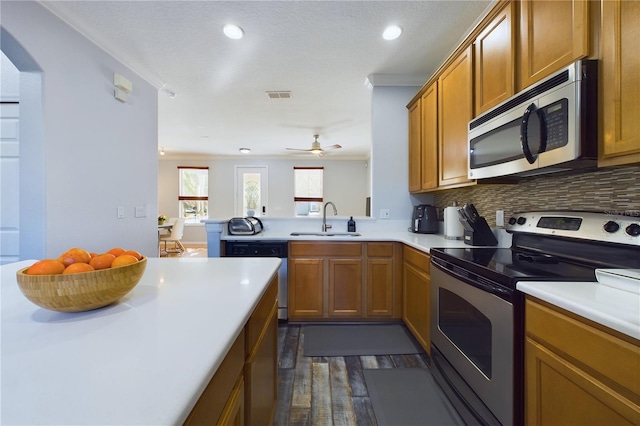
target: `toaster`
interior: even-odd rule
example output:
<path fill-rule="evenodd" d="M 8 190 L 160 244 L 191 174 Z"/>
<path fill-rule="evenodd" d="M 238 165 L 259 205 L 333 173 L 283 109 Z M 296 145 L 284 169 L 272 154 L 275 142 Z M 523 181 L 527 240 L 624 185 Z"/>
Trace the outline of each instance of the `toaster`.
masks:
<path fill-rule="evenodd" d="M 263 228 L 262 222 L 258 218 L 254 217 L 246 217 L 242 218 L 238 217 L 229 220 L 228 225 L 228 233 L 231 235 L 253 235 L 257 234 L 261 232 Z"/>

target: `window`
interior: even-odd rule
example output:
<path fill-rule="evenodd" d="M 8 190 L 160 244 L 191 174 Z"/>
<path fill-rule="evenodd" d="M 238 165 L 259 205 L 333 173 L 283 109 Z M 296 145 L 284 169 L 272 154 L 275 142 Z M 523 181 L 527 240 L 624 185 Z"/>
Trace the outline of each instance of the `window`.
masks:
<path fill-rule="evenodd" d="M 185 223 L 198 223 L 203 219 L 208 219 L 208 167 L 186 167 L 178 166 L 179 176 L 179 216 L 185 219 Z"/>
<path fill-rule="evenodd" d="M 323 167 L 294 167 L 294 194 L 295 216 L 310 216 L 319 215 L 323 201 Z"/>

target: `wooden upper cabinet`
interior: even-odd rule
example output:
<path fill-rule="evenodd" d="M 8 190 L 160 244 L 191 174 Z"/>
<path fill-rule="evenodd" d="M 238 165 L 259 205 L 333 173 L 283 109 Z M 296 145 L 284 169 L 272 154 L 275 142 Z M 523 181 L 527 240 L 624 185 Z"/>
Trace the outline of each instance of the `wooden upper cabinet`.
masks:
<path fill-rule="evenodd" d="M 588 6 L 589 0 L 568 0 L 556 1 L 534 0 L 521 0 L 520 5 L 520 50 L 521 56 L 519 89 L 523 89 L 578 59 L 588 56 L 589 52 L 589 15 Z"/>
<path fill-rule="evenodd" d="M 421 126 L 421 102 L 419 98 L 414 104 L 409 107 L 409 156 L 408 160 L 409 168 L 409 192 L 419 192 L 421 189 L 421 147 L 422 143 Z"/>
<path fill-rule="evenodd" d="M 599 166 L 640 163 L 640 2 L 633 1 L 608 0 L 603 2 L 602 60 L 602 92 L 603 124 L 604 128 L 602 143 L 599 150 Z"/>
<path fill-rule="evenodd" d="M 513 22 L 515 14 L 515 2 L 509 2 L 499 13 L 484 29 L 474 41 L 475 83 L 475 115 L 479 115 L 512 96 L 515 92 L 515 34 Z"/>
<path fill-rule="evenodd" d="M 422 115 L 421 119 L 422 137 L 421 175 L 422 179 L 421 186 L 422 190 L 434 189 L 438 187 L 438 107 L 437 82 L 433 82 L 421 96 L 421 111 Z"/>
<path fill-rule="evenodd" d="M 468 122 L 472 119 L 473 109 L 472 74 L 472 49 L 470 45 L 466 50 L 459 54 L 441 74 L 438 79 L 438 135 L 439 178 L 438 186 L 461 186 L 472 182 L 467 178 L 468 168 Z"/>

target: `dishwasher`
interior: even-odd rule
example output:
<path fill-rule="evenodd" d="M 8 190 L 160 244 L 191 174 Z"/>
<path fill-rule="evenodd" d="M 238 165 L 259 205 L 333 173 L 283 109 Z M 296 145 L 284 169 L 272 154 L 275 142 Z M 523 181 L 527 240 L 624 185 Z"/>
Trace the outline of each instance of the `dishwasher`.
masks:
<path fill-rule="evenodd" d="M 288 320 L 288 315 L 287 305 L 288 301 L 287 282 L 288 278 L 287 273 L 287 264 L 288 242 L 284 241 L 253 240 L 251 241 L 227 240 L 225 243 L 224 257 L 276 257 L 281 258 L 282 262 L 278 272 L 278 320 Z"/>

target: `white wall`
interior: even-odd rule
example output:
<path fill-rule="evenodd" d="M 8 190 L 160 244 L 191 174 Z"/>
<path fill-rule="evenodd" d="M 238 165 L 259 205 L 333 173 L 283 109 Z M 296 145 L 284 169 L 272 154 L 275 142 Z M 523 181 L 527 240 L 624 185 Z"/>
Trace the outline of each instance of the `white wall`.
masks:
<path fill-rule="evenodd" d="M 294 217 L 293 198 L 293 166 L 324 166 L 324 200 L 335 202 L 340 216 L 364 216 L 366 201 L 368 194 L 368 178 L 369 170 L 365 165 L 366 161 L 362 160 L 270 159 L 231 158 L 217 159 L 180 159 L 163 158 L 159 162 L 158 184 L 159 192 L 159 211 L 168 216 L 178 216 L 178 166 L 209 166 L 209 218 L 228 218 L 236 216 L 234 186 L 237 166 L 268 166 L 269 217 Z M 205 235 L 193 230 L 186 230 L 185 235 L 186 242 L 198 242 L 206 240 Z"/>
<path fill-rule="evenodd" d="M 411 218 L 413 205 L 423 203 L 433 203 L 433 197 L 429 195 L 412 196 L 408 190 L 408 111 L 406 106 L 417 93 L 421 87 L 401 87 L 379 86 L 373 88 L 372 101 L 372 153 L 370 165 L 372 172 L 371 176 L 372 216 L 379 217 L 380 209 L 390 209 L 390 220 L 407 220 L 408 227 Z"/>
<path fill-rule="evenodd" d="M 54 16 L 38 3 L 30 2 L 1 2 L 2 50 L 21 72 L 20 88 L 21 112 L 21 176 L 28 182 L 21 182 L 21 233 L 25 230 L 25 239 L 21 239 L 21 258 L 52 257 L 75 245 L 98 252 L 117 246 L 138 250 L 150 256 L 156 255 L 157 227 L 157 89 L 136 76 L 133 72 Z M 133 92 L 127 105 L 113 99 L 113 72 L 121 74 L 133 82 Z M 135 206 L 145 207 L 148 213 L 146 218 L 134 218 Z M 125 219 L 117 219 L 117 206 L 125 207 Z"/>

